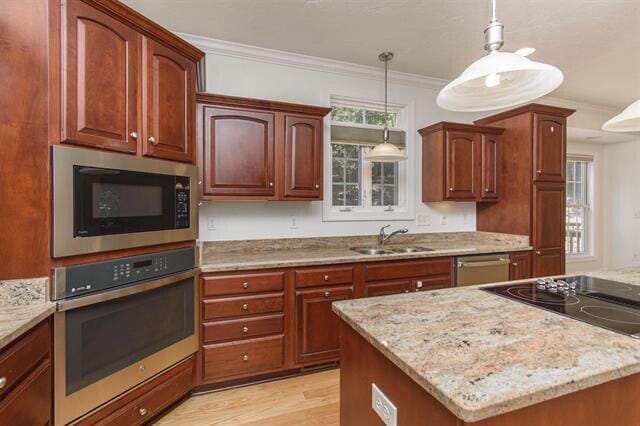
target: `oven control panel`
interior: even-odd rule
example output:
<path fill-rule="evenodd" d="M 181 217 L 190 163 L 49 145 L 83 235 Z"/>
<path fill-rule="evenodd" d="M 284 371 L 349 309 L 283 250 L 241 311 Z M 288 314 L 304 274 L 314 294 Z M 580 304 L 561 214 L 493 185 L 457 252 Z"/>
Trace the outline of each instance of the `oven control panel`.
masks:
<path fill-rule="evenodd" d="M 176 225 L 176 229 L 189 228 L 190 224 L 190 181 L 189 177 L 181 176 L 175 176 L 175 203 Z"/>
<path fill-rule="evenodd" d="M 54 300 L 78 296 L 119 286 L 132 284 L 195 268 L 195 248 L 185 248 L 117 259 L 59 268 L 55 272 L 55 279 Z"/>

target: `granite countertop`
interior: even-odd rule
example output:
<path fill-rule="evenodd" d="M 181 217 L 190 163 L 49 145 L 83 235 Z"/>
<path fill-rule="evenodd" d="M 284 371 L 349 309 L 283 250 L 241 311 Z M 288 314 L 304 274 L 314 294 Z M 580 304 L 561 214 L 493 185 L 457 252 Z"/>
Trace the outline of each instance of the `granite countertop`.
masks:
<path fill-rule="evenodd" d="M 481 291 L 475 286 L 336 302 L 332 309 L 362 336 L 435 398 L 466 423 L 478 421 L 632 374 L 640 372 L 640 340 Z M 640 285 L 640 268 L 588 274 L 598 277 Z"/>
<path fill-rule="evenodd" d="M 56 305 L 47 299 L 48 278 L 35 278 L 33 279 L 25 279 L 0 281 L 0 349 L 5 347 L 45 319 L 55 311 Z"/>
<path fill-rule="evenodd" d="M 408 246 L 429 247 L 434 251 L 405 254 L 364 255 L 350 250 L 349 247 L 377 247 L 377 236 L 324 237 L 312 238 L 203 242 L 201 248 L 201 272 L 237 271 L 242 270 L 349 263 L 408 259 L 532 250 L 527 236 L 481 232 L 456 232 L 454 233 L 409 234 L 397 235 L 383 247 L 390 248 Z"/>

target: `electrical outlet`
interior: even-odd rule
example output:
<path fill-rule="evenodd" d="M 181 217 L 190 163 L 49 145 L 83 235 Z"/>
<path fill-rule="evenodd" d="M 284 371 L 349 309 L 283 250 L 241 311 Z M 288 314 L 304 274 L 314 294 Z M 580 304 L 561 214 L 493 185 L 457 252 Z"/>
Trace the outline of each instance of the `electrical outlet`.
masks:
<path fill-rule="evenodd" d="M 397 409 L 395 405 L 385 396 L 375 383 L 372 386 L 372 408 L 376 413 L 382 420 L 386 426 L 397 426 Z"/>
<path fill-rule="evenodd" d="M 213 216 L 209 216 L 208 218 L 207 216 L 207 229 L 211 231 L 216 230 L 215 219 Z"/>
<path fill-rule="evenodd" d="M 417 216 L 417 225 L 420 226 L 431 226 L 431 219 L 430 215 L 429 215 L 422 214 Z"/>
<path fill-rule="evenodd" d="M 447 217 L 446 215 L 442 215 L 440 219 L 440 225 L 444 225 L 443 226 L 447 225 Z"/>
<path fill-rule="evenodd" d="M 299 229 L 298 221 L 297 217 L 293 216 L 291 218 L 290 216 L 289 229 Z"/>

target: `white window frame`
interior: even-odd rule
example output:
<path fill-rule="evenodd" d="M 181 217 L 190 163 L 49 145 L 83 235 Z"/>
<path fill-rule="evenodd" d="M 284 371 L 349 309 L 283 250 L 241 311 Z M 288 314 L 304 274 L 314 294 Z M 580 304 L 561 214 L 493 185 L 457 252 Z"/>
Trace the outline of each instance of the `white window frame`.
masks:
<path fill-rule="evenodd" d="M 565 247 L 565 254 L 568 262 L 591 261 L 595 260 L 595 243 L 596 243 L 594 214 L 595 184 L 594 178 L 595 170 L 595 160 L 593 156 L 576 154 L 567 154 L 567 163 L 570 161 L 582 161 L 587 163 L 586 172 L 586 177 L 583 177 L 585 188 L 586 204 L 575 204 L 574 206 L 585 208 L 585 223 L 584 227 L 585 235 L 585 251 L 582 253 L 566 253 Z M 567 202 L 565 208 L 567 211 L 570 206 Z"/>
<path fill-rule="evenodd" d="M 376 221 L 380 220 L 397 221 L 413 220 L 415 216 L 415 186 L 407 184 L 414 181 L 416 157 L 415 124 L 415 102 L 412 100 L 406 103 L 388 102 L 388 112 L 398 112 L 397 121 L 398 127 L 391 130 L 402 130 L 406 132 L 405 148 L 408 159 L 401 163 L 398 172 L 398 205 L 390 211 L 387 206 L 371 206 L 372 180 L 371 181 L 372 166 L 371 162 L 364 161 L 365 166 L 361 175 L 363 206 L 347 208 L 338 206 L 332 206 L 332 163 L 331 140 L 331 123 L 330 114 L 325 122 L 324 141 L 324 186 L 325 190 L 323 202 L 323 221 Z M 361 108 L 369 110 L 384 111 L 384 102 L 331 94 L 327 92 L 325 96 L 326 105 Z M 364 127 L 378 129 L 384 127 L 371 125 L 358 125 L 345 122 L 335 122 L 342 126 Z"/>

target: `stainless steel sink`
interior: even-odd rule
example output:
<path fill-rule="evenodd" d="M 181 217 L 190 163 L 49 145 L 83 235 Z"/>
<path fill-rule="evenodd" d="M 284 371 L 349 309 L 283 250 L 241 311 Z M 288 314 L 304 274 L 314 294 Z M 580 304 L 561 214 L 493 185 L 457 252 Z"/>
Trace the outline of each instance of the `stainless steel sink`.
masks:
<path fill-rule="evenodd" d="M 375 255 L 392 254 L 393 252 L 389 250 L 379 248 L 371 247 L 355 247 L 349 249 L 351 250 L 361 254 L 371 255 Z"/>
<path fill-rule="evenodd" d="M 399 247 L 397 248 L 390 248 L 389 250 L 393 252 L 394 253 L 416 253 L 434 251 L 434 249 L 423 247 Z"/>

